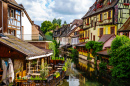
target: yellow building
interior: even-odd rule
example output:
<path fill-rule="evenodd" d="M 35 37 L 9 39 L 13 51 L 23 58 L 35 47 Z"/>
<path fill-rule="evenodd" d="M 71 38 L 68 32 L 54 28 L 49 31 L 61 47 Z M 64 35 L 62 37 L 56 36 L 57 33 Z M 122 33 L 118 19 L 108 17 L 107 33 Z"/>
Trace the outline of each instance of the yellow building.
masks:
<path fill-rule="evenodd" d="M 84 43 L 88 43 L 86 42 L 91 41 L 97 41 L 104 35 L 109 34 L 113 34 L 117 35 L 117 32 L 118 30 L 129 17 L 130 15 L 130 13 L 129 0 L 96 0 L 96 2 L 91 6 L 86 14 L 82 17 L 83 21 L 83 26 L 81 30 L 80 28 L 80 36 L 79 40 L 81 44 L 78 45 L 77 49 L 79 49 L 79 57 L 83 59 L 87 59 L 87 53 L 85 52 L 86 53 L 85 55 L 83 51 L 86 49 L 85 47 L 85 44 L 84 45 L 84 46 L 79 46 Z M 90 54 L 91 56 L 91 53 L 92 52 L 88 51 Z"/>

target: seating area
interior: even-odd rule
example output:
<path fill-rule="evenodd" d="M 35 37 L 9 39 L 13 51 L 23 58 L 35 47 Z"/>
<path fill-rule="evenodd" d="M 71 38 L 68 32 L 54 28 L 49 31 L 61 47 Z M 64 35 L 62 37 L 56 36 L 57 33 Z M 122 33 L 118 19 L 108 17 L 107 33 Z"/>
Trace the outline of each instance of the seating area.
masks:
<path fill-rule="evenodd" d="M 49 63 L 47 68 L 49 71 L 49 72 L 45 79 L 42 79 L 41 76 L 40 71 L 41 73 L 40 67 L 37 68 L 37 66 L 31 67 L 30 65 L 30 70 L 26 70 L 28 69 L 21 71 L 23 72 L 16 73 L 15 85 L 18 86 L 49 86 L 47 85 L 52 86 L 57 85 L 60 81 L 61 80 L 65 77 L 66 72 L 62 70 L 62 66 L 63 68 L 64 64 L 59 63 L 55 65 L 52 64 L 54 63 Z M 58 72 L 58 76 L 57 74 Z"/>

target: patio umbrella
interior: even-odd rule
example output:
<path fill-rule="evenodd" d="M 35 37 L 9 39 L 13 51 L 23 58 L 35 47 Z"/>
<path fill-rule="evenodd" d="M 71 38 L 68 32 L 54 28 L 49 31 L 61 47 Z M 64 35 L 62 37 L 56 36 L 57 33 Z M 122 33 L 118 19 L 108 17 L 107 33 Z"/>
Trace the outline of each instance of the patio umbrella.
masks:
<path fill-rule="evenodd" d="M 9 64 L 8 72 L 9 82 L 13 82 L 14 78 L 14 72 L 12 60 L 9 58 L 8 62 Z"/>
<path fill-rule="evenodd" d="M 2 78 L 3 81 L 6 85 L 6 79 L 7 71 L 7 67 L 4 60 L 2 60 L 3 73 Z"/>

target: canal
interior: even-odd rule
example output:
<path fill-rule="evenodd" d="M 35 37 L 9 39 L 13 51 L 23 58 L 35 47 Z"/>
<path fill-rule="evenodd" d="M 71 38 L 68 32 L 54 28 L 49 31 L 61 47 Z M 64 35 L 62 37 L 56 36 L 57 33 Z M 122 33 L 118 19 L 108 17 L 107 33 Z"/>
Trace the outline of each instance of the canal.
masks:
<path fill-rule="evenodd" d="M 88 63 L 85 61 L 81 59 L 79 59 L 80 66 L 77 67 L 77 69 L 73 63 L 72 62 L 71 69 L 68 70 L 66 74 L 69 76 L 67 77 L 62 81 L 60 83 L 58 86 L 130 86 L 130 85 L 129 81 L 125 80 L 120 80 L 112 79 L 111 74 L 111 72 L 107 70 L 99 70 L 99 67 L 96 66 L 92 63 Z"/>

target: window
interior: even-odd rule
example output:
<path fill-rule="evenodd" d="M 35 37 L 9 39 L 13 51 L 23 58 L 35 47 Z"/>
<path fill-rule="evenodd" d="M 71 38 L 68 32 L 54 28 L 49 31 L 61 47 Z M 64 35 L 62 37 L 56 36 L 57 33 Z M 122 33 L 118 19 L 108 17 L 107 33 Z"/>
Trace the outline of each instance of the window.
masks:
<path fill-rule="evenodd" d="M 100 36 L 104 35 L 103 34 L 103 28 L 100 28 Z"/>
<path fill-rule="evenodd" d="M 85 37 L 87 37 L 87 31 L 85 31 L 85 35 L 86 33 Z"/>
<path fill-rule="evenodd" d="M 129 0 L 124 0 L 124 3 L 129 3 Z"/>
<path fill-rule="evenodd" d="M 95 35 L 93 35 L 93 41 L 95 41 Z"/>
<path fill-rule="evenodd" d="M 91 27 L 93 27 L 93 19 L 91 22 Z"/>
<path fill-rule="evenodd" d="M 113 0 L 109 0 L 110 4 L 112 1 Z"/>
<path fill-rule="evenodd" d="M 88 29 L 88 38 L 89 36 L 90 31 Z"/>
<path fill-rule="evenodd" d="M 78 35 L 79 33 L 77 30 L 75 33 L 74 31 L 74 35 Z"/>
<path fill-rule="evenodd" d="M 14 19 L 14 9 L 11 9 L 10 17 L 13 17 Z"/>
<path fill-rule="evenodd" d="M 115 34 L 115 27 L 111 27 L 111 34 Z"/>
<path fill-rule="evenodd" d="M 91 41 L 92 39 L 92 32 L 91 34 Z"/>
<path fill-rule="evenodd" d="M 100 14 L 100 21 L 102 21 L 102 14 Z"/>
<path fill-rule="evenodd" d="M 128 38 L 129 36 L 129 32 L 123 32 L 123 35 L 127 36 Z"/>
<path fill-rule="evenodd" d="M 108 14 L 108 18 L 111 18 L 111 11 L 109 11 Z"/>
<path fill-rule="evenodd" d="M 87 24 L 89 24 L 89 17 L 87 20 Z"/>

